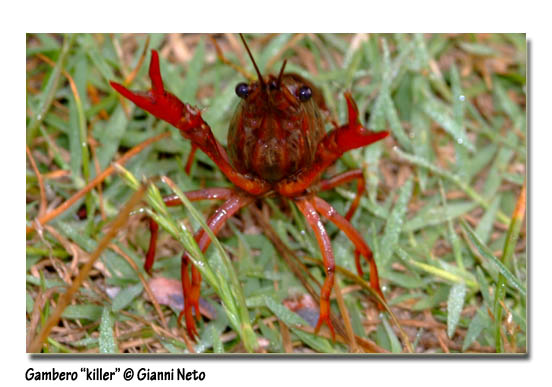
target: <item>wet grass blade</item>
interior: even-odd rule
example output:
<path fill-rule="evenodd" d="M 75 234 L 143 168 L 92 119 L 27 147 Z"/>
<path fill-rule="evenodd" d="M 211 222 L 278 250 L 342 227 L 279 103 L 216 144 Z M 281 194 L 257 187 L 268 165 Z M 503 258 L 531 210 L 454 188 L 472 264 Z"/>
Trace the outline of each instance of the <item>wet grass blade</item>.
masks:
<path fill-rule="evenodd" d="M 472 343 L 476 341 L 479 335 L 480 335 L 484 328 L 490 325 L 488 320 L 490 319 L 486 311 L 486 308 L 483 306 L 476 312 L 468 327 L 462 346 L 462 351 L 466 351 L 470 347 Z"/>
<path fill-rule="evenodd" d="M 526 187 L 525 183 L 520 194 L 506 235 L 506 239 L 501 259 L 501 263 L 507 265 L 513 254 L 518 238 L 521 227 L 525 216 L 526 198 Z M 505 286 L 506 276 L 502 272 L 498 279 L 497 290 L 495 294 L 494 306 L 495 324 L 495 343 L 498 352 L 503 352 L 504 348 L 502 338 L 502 305 L 505 295 Z"/>
<path fill-rule="evenodd" d="M 462 90 L 460 77 L 457 68 L 454 64 L 450 71 L 452 98 L 452 115 L 456 128 L 459 128 L 462 137 L 466 137 L 465 124 L 464 125 L 465 103 L 466 98 Z M 454 170 L 461 180 L 466 180 L 468 176 L 468 169 L 469 156 L 468 151 L 469 147 L 465 147 L 463 143 L 460 143 L 460 138 L 458 138 L 454 145 L 456 158 L 455 163 Z M 475 145 L 473 149 L 475 152 Z"/>
<path fill-rule="evenodd" d="M 398 197 L 394 207 L 390 214 L 386 225 L 384 234 L 380 244 L 381 248 L 380 267 L 384 269 L 388 268 L 392 254 L 399 240 L 400 235 L 405 219 L 406 210 L 412 194 L 413 187 L 413 183 L 412 179 L 408 179 L 404 184 L 399 191 Z"/>
<path fill-rule="evenodd" d="M 495 257 L 489 249 L 479 238 L 473 229 L 463 220 L 461 220 L 461 224 L 466 232 L 468 238 L 473 244 L 477 250 L 483 258 L 487 259 L 496 265 L 499 271 L 506 279 L 508 283 L 519 291 L 523 297 L 526 297 L 527 292 L 525 287 L 521 283 L 508 269 L 499 259 Z"/>
<path fill-rule="evenodd" d="M 81 319 L 91 321 L 96 321 L 100 319 L 102 315 L 103 308 L 101 306 L 89 304 L 79 304 L 75 305 L 70 305 L 66 307 L 61 317 L 74 320 L 79 320 Z"/>
<path fill-rule="evenodd" d="M 489 207 L 481 219 L 475 230 L 476 234 L 478 235 L 482 242 L 487 243 L 489 239 L 493 226 L 496 216 L 501 200 L 501 196 L 497 196 L 491 203 Z"/>
<path fill-rule="evenodd" d="M 100 353 L 109 354 L 113 354 L 118 352 L 117 346 L 114 339 L 113 332 L 115 319 L 108 306 L 105 306 L 103 310 L 100 322 L 100 326 L 99 331 L 100 331 L 99 340 L 99 349 Z"/>
<path fill-rule="evenodd" d="M 196 104 L 196 96 L 199 85 L 201 70 L 203 68 L 205 59 L 205 39 L 202 38 L 199 43 L 195 50 L 195 54 L 189 64 L 186 74 L 186 78 L 183 86 L 181 92 L 179 95 L 182 100 L 194 105 Z"/>
<path fill-rule="evenodd" d="M 471 211 L 477 207 L 477 203 L 462 201 L 454 203 L 451 203 L 446 206 L 432 205 L 426 210 L 421 210 L 414 216 L 406 222 L 403 228 L 404 231 L 416 231 L 434 225 L 438 225 L 447 222 L 449 222 Z"/>
<path fill-rule="evenodd" d="M 41 97 L 39 105 L 32 119 L 27 128 L 27 145 L 34 139 L 37 129 L 45 118 L 47 113 L 50 108 L 59 85 L 59 82 L 64 65 L 65 60 L 73 43 L 75 35 L 70 34 L 64 36 L 64 40 L 57 63 L 52 72 L 49 79 L 44 92 Z"/>
<path fill-rule="evenodd" d="M 391 326 L 385 315 L 382 315 L 382 322 L 390 344 L 390 349 L 392 353 L 400 353 L 402 352 L 402 348 L 401 344 Z"/>
<path fill-rule="evenodd" d="M 458 323 L 460 319 L 460 315 L 462 311 L 465 299 L 466 293 L 466 285 L 463 283 L 459 283 L 452 286 L 449 295 L 447 305 L 448 314 L 447 315 L 447 333 L 450 338 L 452 338 L 455 332 Z"/>
<path fill-rule="evenodd" d="M 117 312 L 123 309 L 129 305 L 136 297 L 142 293 L 143 289 L 143 285 L 140 283 L 127 287 L 121 290 L 113 300 L 111 307 L 113 312 Z"/>
<path fill-rule="evenodd" d="M 427 98 L 425 104 L 422 105 L 424 112 L 442 127 L 446 132 L 450 134 L 456 143 L 463 146 L 471 152 L 475 152 L 475 146 L 468 138 L 464 129 L 454 120 L 449 111 L 441 104 L 432 98 Z"/>
<path fill-rule="evenodd" d="M 334 353 L 337 351 L 329 344 L 328 340 L 302 331 L 295 328 L 305 326 L 309 326 L 309 324 L 298 315 L 287 308 L 270 297 L 265 296 L 264 299 L 265 305 L 283 322 L 306 344 L 310 346 L 314 349 L 326 353 Z"/>

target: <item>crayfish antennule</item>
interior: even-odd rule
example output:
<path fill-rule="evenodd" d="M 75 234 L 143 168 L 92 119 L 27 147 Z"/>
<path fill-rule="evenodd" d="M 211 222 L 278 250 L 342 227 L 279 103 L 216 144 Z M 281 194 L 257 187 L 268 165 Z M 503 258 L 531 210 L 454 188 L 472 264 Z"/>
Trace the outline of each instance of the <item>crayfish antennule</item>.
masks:
<path fill-rule="evenodd" d="M 287 59 L 286 58 L 283 62 L 282 66 L 279 73 L 276 84 L 278 89 L 280 88 L 281 81 L 284 71 L 284 69 L 287 63 Z"/>
<path fill-rule="evenodd" d="M 263 79 L 263 77 L 257 65 L 249 48 L 245 40 L 244 36 L 240 32 L 240 37 L 245 47 L 257 73 L 259 80 L 260 83 L 263 90 L 266 90 L 266 84 Z"/>

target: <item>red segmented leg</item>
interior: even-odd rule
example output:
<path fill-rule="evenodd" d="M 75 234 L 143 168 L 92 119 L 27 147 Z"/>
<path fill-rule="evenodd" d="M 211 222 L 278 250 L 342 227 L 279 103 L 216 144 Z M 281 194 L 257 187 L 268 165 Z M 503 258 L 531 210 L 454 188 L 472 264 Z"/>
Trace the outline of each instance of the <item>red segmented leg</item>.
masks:
<path fill-rule="evenodd" d="M 236 186 L 253 195 L 260 195 L 267 192 L 271 189 L 271 183 L 249 175 L 245 175 L 235 170 L 229 162 L 228 157 L 225 150 L 215 138 L 208 124 L 203 120 L 200 110 L 179 100 L 175 95 L 165 90 L 160 70 L 158 52 L 152 49 L 152 56 L 149 69 L 149 74 L 152 85 L 151 91 L 143 92 L 131 91 L 122 85 L 115 82 L 110 82 L 111 86 L 118 92 L 141 108 L 149 112 L 155 116 L 169 123 L 180 130 L 181 134 L 192 142 L 192 146 L 201 149 L 219 168 L 226 177 Z"/>
<path fill-rule="evenodd" d="M 203 189 L 192 191 L 185 193 L 186 197 L 191 201 L 208 200 L 221 200 L 228 199 L 234 191 L 227 188 L 209 188 L 207 189 Z M 155 259 L 155 255 L 159 225 L 151 218 L 149 218 L 150 237 L 150 241 L 147 253 L 146 254 L 146 261 L 144 265 L 144 268 L 147 273 L 151 275 L 152 267 Z M 166 206 L 178 206 L 182 204 L 181 200 L 175 195 L 170 195 L 163 198 L 163 200 Z"/>
<path fill-rule="evenodd" d="M 313 202 L 315 209 L 332 222 L 341 230 L 342 230 L 353 243 L 357 251 L 365 257 L 370 266 L 370 285 L 384 300 L 385 298 L 380 287 L 377 267 L 372 252 L 358 231 L 352 226 L 350 222 L 337 212 L 329 203 L 318 197 L 314 197 Z M 379 309 L 383 309 L 383 307 L 378 304 Z"/>
<path fill-rule="evenodd" d="M 340 185 L 356 179 L 357 181 L 357 193 L 350 207 L 345 216 L 346 220 L 350 221 L 360 202 L 361 197 L 365 190 L 365 179 L 362 170 L 357 169 L 337 175 L 326 180 L 322 180 L 320 183 L 320 190 L 328 190 Z M 358 249 L 355 249 L 354 255 L 356 268 L 359 276 L 363 277 L 363 271 L 360 260 L 360 253 Z"/>
<path fill-rule="evenodd" d="M 358 275 L 361 277 L 363 277 L 364 273 L 361 264 L 360 259 L 360 255 L 361 255 L 359 250 L 355 248 L 354 255 L 355 266 L 357 270 Z"/>
<path fill-rule="evenodd" d="M 327 233 L 317 212 L 312 203 L 312 199 L 308 198 L 296 199 L 296 204 L 307 220 L 314 232 L 322 254 L 326 274 L 326 278 L 321 290 L 320 301 L 320 315 L 314 332 L 317 334 L 323 322 L 327 324 L 332 334 L 333 339 L 335 340 L 335 332 L 330 319 L 330 297 L 334 282 L 335 262 L 331 242 Z"/>
<path fill-rule="evenodd" d="M 156 221 L 149 217 L 150 241 L 148 249 L 146 255 L 146 260 L 144 266 L 144 270 L 151 276 L 152 267 L 155 259 L 155 254 L 158 235 L 158 231 L 159 227 Z"/>
<path fill-rule="evenodd" d="M 185 170 L 186 174 L 189 175 L 191 171 L 191 169 L 196 151 L 197 151 L 197 146 L 194 144 L 192 144 L 192 147 L 186 163 Z"/>
<path fill-rule="evenodd" d="M 183 292 L 184 307 L 181 311 L 178 317 L 178 323 L 180 324 L 181 320 L 184 315 L 186 316 L 186 327 L 189 335 L 192 339 L 198 335 L 198 334 L 193 318 L 184 312 L 191 309 L 190 297 L 192 285 L 191 285 L 189 276 L 188 275 L 188 267 L 190 262 L 187 254 L 185 252 L 181 259 L 181 280 Z M 192 268 L 194 267 L 192 264 Z"/>
<path fill-rule="evenodd" d="M 189 334 L 193 337 L 197 336 L 197 331 L 195 322 L 193 318 L 192 310 L 195 309 L 196 318 L 200 319 L 199 306 L 199 301 L 201 280 L 201 276 L 199 271 L 193 264 L 191 268 L 191 284 L 188 275 L 187 265 L 190 259 L 189 253 L 185 252 L 182 258 L 183 267 L 182 272 L 182 282 L 184 297 L 184 307 L 178 318 L 178 322 L 185 316 L 186 326 Z M 212 231 L 216 235 L 224 225 L 229 218 L 242 208 L 252 202 L 255 198 L 248 195 L 247 196 L 234 192 L 208 219 L 207 224 Z M 205 252 L 211 243 L 211 239 L 204 229 L 200 229 L 196 233 L 194 237 L 201 251 Z"/>
<path fill-rule="evenodd" d="M 320 182 L 320 188 L 322 191 L 329 190 L 339 185 L 347 183 L 353 180 L 357 180 L 357 193 L 350 208 L 345 216 L 346 219 L 350 221 L 355 212 L 358 207 L 362 195 L 365 191 L 365 179 L 362 170 L 358 169 L 353 170 L 342 173 Z"/>
<path fill-rule="evenodd" d="M 191 268 L 191 273 L 189 274 L 188 267 L 190 263 L 190 255 L 185 251 L 182 256 L 181 275 L 182 286 L 184 303 L 184 307 L 179 314 L 178 319 L 178 323 L 181 323 L 182 318 L 185 318 L 187 332 L 192 338 L 197 337 L 198 333 L 192 312 L 195 308 L 196 319 L 199 321 L 200 317 L 199 306 L 199 300 L 201 280 L 201 275 L 198 269 L 192 263 Z"/>

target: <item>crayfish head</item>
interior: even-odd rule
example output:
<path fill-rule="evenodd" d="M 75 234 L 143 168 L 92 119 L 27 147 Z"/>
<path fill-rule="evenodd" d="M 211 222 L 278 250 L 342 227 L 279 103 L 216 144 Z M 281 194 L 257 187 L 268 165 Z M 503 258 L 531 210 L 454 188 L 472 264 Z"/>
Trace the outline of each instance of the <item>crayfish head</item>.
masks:
<path fill-rule="evenodd" d="M 285 74 L 281 71 L 278 77 L 271 75 L 265 79 L 249 84 L 241 83 L 236 86 L 236 94 L 242 99 L 231 121 L 228 136 L 228 151 L 230 159 L 235 168 L 241 172 L 253 174 L 270 182 L 276 182 L 312 165 L 318 143 L 325 133 L 324 120 L 317 102 L 318 89 L 297 74 Z"/>
<path fill-rule="evenodd" d="M 297 74 L 291 73 L 280 75 L 278 78 L 273 75 L 269 75 L 266 80 L 253 82 L 249 84 L 245 83 L 239 83 L 235 89 L 236 95 L 242 99 L 241 103 L 244 109 L 260 116 L 271 113 L 289 117 L 300 114 L 304 111 L 313 108 L 312 104 L 317 105 L 320 98 L 318 89 L 314 87 L 311 83 Z"/>

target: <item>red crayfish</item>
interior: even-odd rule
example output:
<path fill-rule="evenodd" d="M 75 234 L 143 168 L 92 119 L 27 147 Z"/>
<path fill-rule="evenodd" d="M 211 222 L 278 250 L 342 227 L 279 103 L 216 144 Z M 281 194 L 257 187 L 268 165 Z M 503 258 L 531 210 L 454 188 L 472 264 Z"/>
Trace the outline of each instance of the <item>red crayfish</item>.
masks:
<path fill-rule="evenodd" d="M 330 239 L 320 218 L 323 217 L 334 223 L 355 245 L 355 264 L 361 276 L 360 255 L 369 262 L 371 287 L 383 298 L 379 283 L 377 268 L 371 251 L 360 234 L 349 222 L 358 205 L 365 188 L 365 181 L 361 169 L 353 170 L 326 179 L 322 179 L 323 172 L 347 151 L 369 145 L 386 137 L 388 132 L 374 132 L 363 127 L 359 120 L 357 107 L 350 92 L 345 92 L 348 114 L 348 122 L 340 126 L 328 119 L 329 114 L 321 92 L 310 82 L 298 74 L 284 72 L 286 61 L 284 61 L 278 75 L 265 77 L 261 74 L 242 35 L 242 40 L 253 63 L 258 79 L 236 85 L 235 92 L 241 100 L 231 120 L 228 132 L 228 150 L 224 149 L 214 136 L 208 124 L 203 120 L 200 110 L 180 100 L 165 88 L 160 71 L 158 53 L 153 50 L 149 71 L 152 87 L 148 92 L 132 92 L 120 84 L 111 81 L 112 88 L 141 108 L 179 129 L 182 135 L 192 142 L 192 151 L 187 164 L 187 172 L 197 148 L 204 152 L 233 184 L 235 188 L 208 188 L 190 192 L 185 195 L 191 200 L 219 199 L 225 201 L 208 219 L 207 223 L 215 235 L 222 228 L 226 221 L 241 209 L 259 198 L 276 195 L 293 200 L 314 232 L 322 254 L 326 277 L 320 294 L 320 312 L 315 332 L 325 323 L 336 337 L 330 318 L 330 296 L 334 283 L 335 262 Z M 185 317 L 187 331 L 193 337 L 198 335 L 192 311 L 199 317 L 200 272 L 190 261 L 188 253 L 183 253 L 181 274 L 185 305 L 179 317 Z M 328 203 L 315 193 L 357 180 L 357 194 L 344 218 Z M 155 253 L 158 225 L 150 219 L 151 238 L 145 265 L 146 272 L 151 272 Z M 201 228 L 194 236 L 199 247 L 204 253 L 210 243 L 210 237 Z M 167 206 L 181 205 L 180 200 L 168 196 L 164 201 Z M 326 133 L 325 126 L 327 121 L 333 122 L 334 128 Z"/>

